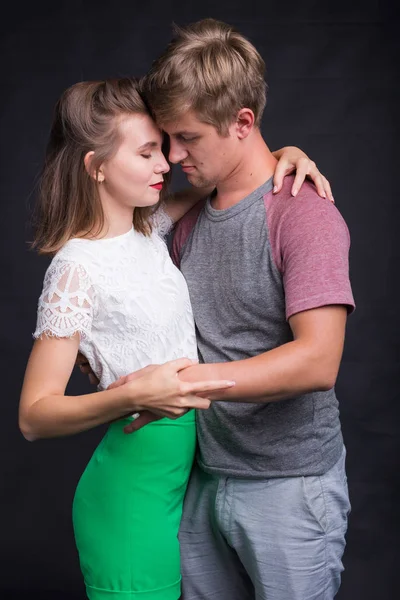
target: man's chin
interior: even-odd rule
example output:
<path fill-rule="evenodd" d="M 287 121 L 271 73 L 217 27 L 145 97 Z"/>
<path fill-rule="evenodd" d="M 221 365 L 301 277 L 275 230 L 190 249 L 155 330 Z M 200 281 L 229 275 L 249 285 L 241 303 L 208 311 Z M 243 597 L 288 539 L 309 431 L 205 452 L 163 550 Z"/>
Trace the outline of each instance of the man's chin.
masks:
<path fill-rule="evenodd" d="M 205 180 L 198 176 L 193 175 L 195 174 L 186 173 L 186 176 L 189 183 L 194 187 L 203 188 L 203 187 L 207 187 L 210 185 Z"/>

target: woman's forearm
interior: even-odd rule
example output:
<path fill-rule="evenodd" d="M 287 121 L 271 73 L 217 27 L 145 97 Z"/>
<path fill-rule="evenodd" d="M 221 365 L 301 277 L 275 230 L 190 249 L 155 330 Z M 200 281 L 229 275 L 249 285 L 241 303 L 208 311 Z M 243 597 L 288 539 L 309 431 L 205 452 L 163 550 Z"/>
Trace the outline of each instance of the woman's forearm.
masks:
<path fill-rule="evenodd" d="M 284 147 L 277 150 L 271 152 L 275 159 L 279 161 L 285 150 L 285 147 Z"/>
<path fill-rule="evenodd" d="M 171 196 L 164 201 L 164 209 L 174 223 L 182 217 L 196 204 L 201 200 L 205 198 L 213 191 L 213 187 L 202 188 L 190 187 L 176 192 L 170 195 Z"/>
<path fill-rule="evenodd" d="M 65 436 L 78 433 L 131 414 L 138 410 L 136 403 L 131 400 L 134 395 L 134 390 L 131 383 L 129 396 L 124 386 L 109 390 L 77 396 L 49 395 L 37 400 L 20 414 L 20 428 L 25 438 L 31 441 L 42 438 Z M 140 399 L 140 387 L 137 391 L 137 398 Z"/>

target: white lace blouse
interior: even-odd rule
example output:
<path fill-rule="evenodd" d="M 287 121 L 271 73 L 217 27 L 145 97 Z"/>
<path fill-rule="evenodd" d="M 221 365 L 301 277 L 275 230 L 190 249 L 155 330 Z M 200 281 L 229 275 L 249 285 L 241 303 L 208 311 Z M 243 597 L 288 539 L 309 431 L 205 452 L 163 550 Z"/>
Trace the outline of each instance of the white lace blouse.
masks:
<path fill-rule="evenodd" d="M 165 242 L 155 230 L 149 238 L 132 229 L 128 233 L 112 238 L 97 240 L 72 239 L 56 254 L 46 272 L 42 294 L 39 298 L 37 324 L 34 337 L 39 337 L 43 334 L 60 337 L 69 337 L 78 332 L 80 336 L 80 350 L 87 358 L 94 372 L 100 380 L 99 389 L 104 389 L 117 378 L 153 363 L 162 363 L 177 358 L 186 357 L 197 360 L 197 353 L 194 323 L 187 285 L 181 272 L 173 265 Z"/>

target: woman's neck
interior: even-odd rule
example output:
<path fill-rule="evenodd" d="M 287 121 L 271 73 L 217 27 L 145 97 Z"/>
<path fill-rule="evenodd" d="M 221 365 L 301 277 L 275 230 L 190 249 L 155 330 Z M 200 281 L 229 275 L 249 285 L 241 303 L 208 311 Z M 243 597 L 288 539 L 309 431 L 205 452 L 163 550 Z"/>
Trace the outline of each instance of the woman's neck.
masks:
<path fill-rule="evenodd" d="M 125 206 L 117 203 L 105 193 L 101 190 L 100 194 L 104 217 L 104 224 L 96 238 L 110 238 L 118 236 L 128 232 L 132 228 L 134 207 Z"/>

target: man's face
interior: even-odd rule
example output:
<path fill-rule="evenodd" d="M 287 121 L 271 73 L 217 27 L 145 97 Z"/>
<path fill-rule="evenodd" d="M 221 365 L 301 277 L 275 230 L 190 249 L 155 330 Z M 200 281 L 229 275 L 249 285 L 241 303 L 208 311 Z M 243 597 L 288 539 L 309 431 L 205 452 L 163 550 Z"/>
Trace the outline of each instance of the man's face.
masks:
<path fill-rule="evenodd" d="M 196 187 L 204 187 L 215 186 L 234 172 L 237 163 L 239 147 L 234 124 L 229 128 L 227 136 L 221 136 L 214 126 L 200 121 L 193 111 L 189 111 L 179 120 L 164 124 L 163 128 L 170 138 L 170 145 L 169 160 L 175 164 L 179 163 L 186 174 L 189 182 Z"/>

